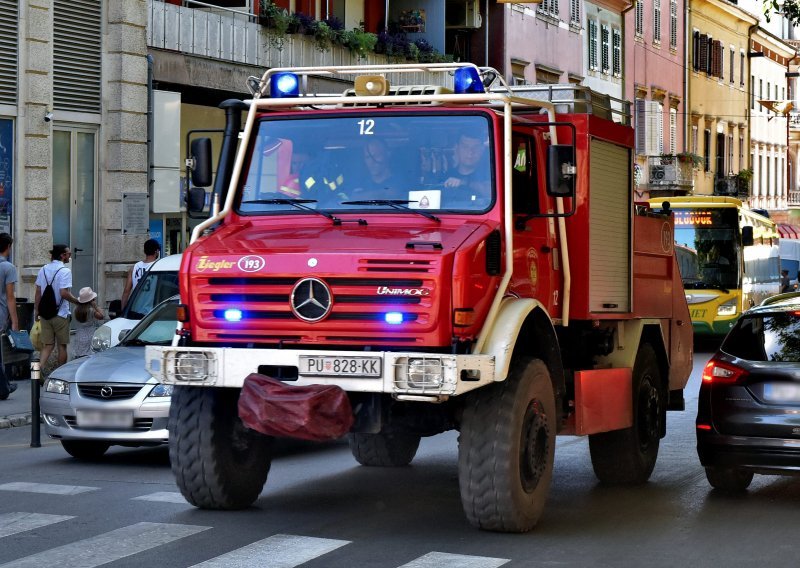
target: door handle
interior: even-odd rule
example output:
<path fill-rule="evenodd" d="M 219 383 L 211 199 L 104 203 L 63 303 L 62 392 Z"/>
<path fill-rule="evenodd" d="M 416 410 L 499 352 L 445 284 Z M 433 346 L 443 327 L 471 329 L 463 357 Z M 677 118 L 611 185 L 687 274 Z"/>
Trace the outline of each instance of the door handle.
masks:
<path fill-rule="evenodd" d="M 78 248 L 73 248 L 73 252 L 78 253 L 78 252 L 82 252 L 86 249 Z"/>

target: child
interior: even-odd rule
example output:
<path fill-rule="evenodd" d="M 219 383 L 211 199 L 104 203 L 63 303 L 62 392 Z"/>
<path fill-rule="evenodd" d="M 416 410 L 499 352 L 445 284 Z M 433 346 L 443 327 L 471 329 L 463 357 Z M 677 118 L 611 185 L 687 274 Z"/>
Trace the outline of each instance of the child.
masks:
<path fill-rule="evenodd" d="M 75 310 L 76 330 L 74 354 L 75 358 L 86 356 L 91 354 L 91 342 L 95 329 L 98 327 L 97 320 L 104 320 L 105 317 L 103 311 L 97 306 L 96 302 L 97 294 L 89 287 L 85 287 L 80 290 L 78 299 L 80 303 Z"/>

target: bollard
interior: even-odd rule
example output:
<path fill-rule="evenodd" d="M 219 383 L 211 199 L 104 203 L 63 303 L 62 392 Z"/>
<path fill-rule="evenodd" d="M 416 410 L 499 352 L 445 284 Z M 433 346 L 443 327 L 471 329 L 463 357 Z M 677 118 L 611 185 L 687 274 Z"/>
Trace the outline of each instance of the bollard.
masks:
<path fill-rule="evenodd" d="M 41 447 L 40 438 L 40 361 L 37 359 L 32 359 L 30 368 L 31 372 L 31 441 L 30 446 L 36 448 Z"/>

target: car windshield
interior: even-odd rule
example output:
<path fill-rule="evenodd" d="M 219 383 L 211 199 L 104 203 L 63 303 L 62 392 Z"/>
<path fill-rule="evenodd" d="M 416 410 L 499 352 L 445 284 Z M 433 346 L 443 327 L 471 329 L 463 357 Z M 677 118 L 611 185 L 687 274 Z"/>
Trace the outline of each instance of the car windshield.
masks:
<path fill-rule="evenodd" d="M 298 120 L 261 120 L 245 171 L 237 209 L 241 214 L 308 213 L 308 209 L 339 213 L 348 211 L 408 214 L 408 209 L 433 211 L 452 210 L 475 213 L 484 211 L 493 204 L 491 138 L 489 119 L 483 115 L 426 114 L 422 116 L 374 113 Z"/>
<path fill-rule="evenodd" d="M 178 293 L 178 278 L 177 271 L 151 271 L 147 272 L 137 284 L 127 305 L 123 317 L 130 319 L 141 319 L 151 311 L 156 305 Z"/>
<path fill-rule="evenodd" d="M 721 346 L 721 350 L 733 356 L 752 361 L 773 362 L 800 362 L 800 312 L 790 311 L 783 313 L 744 315 L 731 331 Z"/>
<path fill-rule="evenodd" d="M 177 299 L 172 299 L 167 302 L 160 304 L 139 322 L 128 334 L 120 344 L 130 346 L 153 345 L 170 345 L 175 335 L 177 324 Z"/>

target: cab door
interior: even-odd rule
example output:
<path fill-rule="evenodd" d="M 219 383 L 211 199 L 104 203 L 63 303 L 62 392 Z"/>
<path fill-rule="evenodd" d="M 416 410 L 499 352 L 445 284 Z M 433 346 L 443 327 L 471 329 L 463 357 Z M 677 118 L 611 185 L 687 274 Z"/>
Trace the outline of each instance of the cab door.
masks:
<path fill-rule="evenodd" d="M 558 252 L 554 245 L 556 241 L 555 219 L 542 217 L 541 214 L 552 213 L 552 206 L 544 196 L 544 149 L 536 147 L 544 142 L 532 132 L 514 131 L 512 138 L 512 207 L 514 222 L 514 272 L 511 283 L 511 291 L 522 297 L 534 298 L 545 306 L 552 318 L 560 312 L 560 299 L 554 272 L 558 267 Z"/>

